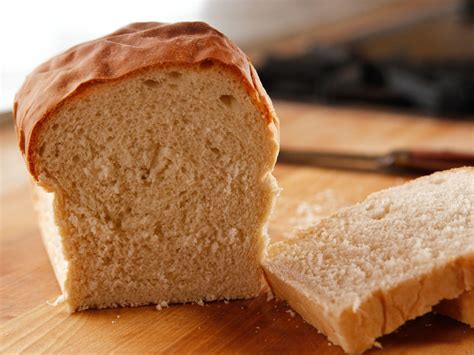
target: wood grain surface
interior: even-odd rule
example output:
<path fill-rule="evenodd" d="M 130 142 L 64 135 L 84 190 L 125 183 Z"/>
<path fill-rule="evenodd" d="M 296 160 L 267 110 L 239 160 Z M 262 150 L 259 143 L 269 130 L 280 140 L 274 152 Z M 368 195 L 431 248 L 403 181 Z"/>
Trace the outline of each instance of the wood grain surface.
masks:
<path fill-rule="evenodd" d="M 298 353 L 343 354 L 339 347 L 330 344 L 326 338 L 292 312 L 283 301 L 268 300 L 265 291 L 256 299 L 244 301 L 216 302 L 203 305 L 173 305 L 158 312 L 154 306 L 83 312 L 69 316 L 62 305 L 54 306 L 47 305 L 59 295 L 59 289 L 41 242 L 30 198 L 28 177 L 16 147 L 16 137 L 11 126 L 4 126 L 0 128 L 1 162 L 0 281 L 0 352 L 155 352 L 196 353 L 213 352 L 236 353 Z M 474 123 L 450 121 L 356 108 L 336 108 L 278 102 L 275 107 L 281 119 L 281 147 L 318 149 L 323 150 L 380 153 L 397 148 L 445 148 L 474 151 Z M 341 207 L 359 201 L 371 192 L 401 183 L 412 177 L 393 176 L 281 165 L 276 168 L 276 175 L 283 189 L 270 225 L 270 235 L 275 241 L 291 234 L 293 230 L 332 212 Z M 373 349 L 367 353 L 389 354 L 474 354 L 474 329 L 448 318 L 431 313 L 408 323 L 392 334 L 381 338 L 382 349 Z"/>

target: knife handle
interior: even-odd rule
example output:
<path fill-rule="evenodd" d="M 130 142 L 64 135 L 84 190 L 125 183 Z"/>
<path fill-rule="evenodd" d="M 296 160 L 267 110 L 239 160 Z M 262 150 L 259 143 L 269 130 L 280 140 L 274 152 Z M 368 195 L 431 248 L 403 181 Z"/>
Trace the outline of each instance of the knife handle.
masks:
<path fill-rule="evenodd" d="M 383 159 L 387 167 L 397 169 L 407 169 L 428 172 L 432 172 L 466 166 L 474 166 L 474 153 L 470 153 L 445 151 L 404 150 L 390 152 L 384 159 Z"/>

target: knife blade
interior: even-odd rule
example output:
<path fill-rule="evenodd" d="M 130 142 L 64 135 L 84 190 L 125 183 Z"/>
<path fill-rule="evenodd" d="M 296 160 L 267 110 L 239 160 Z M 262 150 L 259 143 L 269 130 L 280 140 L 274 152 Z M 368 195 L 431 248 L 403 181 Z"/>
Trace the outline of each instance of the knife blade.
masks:
<path fill-rule="evenodd" d="M 464 152 L 419 150 L 398 150 L 379 155 L 373 154 L 360 154 L 329 152 L 315 151 L 306 151 L 282 149 L 278 158 L 278 162 L 284 164 L 291 164 L 359 171 L 367 171 L 387 173 L 414 174 L 422 174 L 431 173 L 437 171 L 466 166 L 474 166 L 474 153 Z"/>

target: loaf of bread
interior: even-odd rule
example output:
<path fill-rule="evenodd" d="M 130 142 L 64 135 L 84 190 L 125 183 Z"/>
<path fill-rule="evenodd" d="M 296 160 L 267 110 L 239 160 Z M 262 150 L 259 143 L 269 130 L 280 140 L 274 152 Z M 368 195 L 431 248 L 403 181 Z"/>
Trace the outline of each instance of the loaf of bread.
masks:
<path fill-rule="evenodd" d="M 279 147 L 277 118 L 254 69 L 243 52 L 221 33 L 201 21 L 171 24 L 149 23 L 132 24 L 102 38 L 78 45 L 42 64 L 29 75 L 15 98 L 14 115 L 21 151 L 35 183 L 42 235 L 70 311 L 94 308 L 249 298 L 259 294 L 262 278 L 260 263 L 266 243 L 266 226 L 277 189 L 272 173 Z"/>
<path fill-rule="evenodd" d="M 377 337 L 391 332 L 408 320 L 428 312 L 443 299 L 453 299 L 474 288 L 474 168 L 464 168 L 439 173 L 417 179 L 409 183 L 372 194 L 363 202 L 341 210 L 322 220 L 316 225 L 300 232 L 295 238 L 271 244 L 263 265 L 269 282 L 276 294 L 283 298 L 305 319 L 325 334 L 334 343 L 341 346 L 348 353 L 361 352 L 371 347 Z"/>

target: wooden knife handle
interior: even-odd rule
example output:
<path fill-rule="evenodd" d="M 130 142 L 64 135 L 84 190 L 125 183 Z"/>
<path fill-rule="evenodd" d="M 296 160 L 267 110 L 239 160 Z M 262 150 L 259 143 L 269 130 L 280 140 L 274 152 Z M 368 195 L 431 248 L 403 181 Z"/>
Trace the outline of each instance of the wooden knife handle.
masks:
<path fill-rule="evenodd" d="M 389 162 L 389 167 L 397 169 L 410 169 L 428 172 L 432 172 L 466 166 L 474 166 L 474 153 L 461 152 L 443 151 L 408 150 L 400 150 L 388 154 L 386 162 Z"/>

